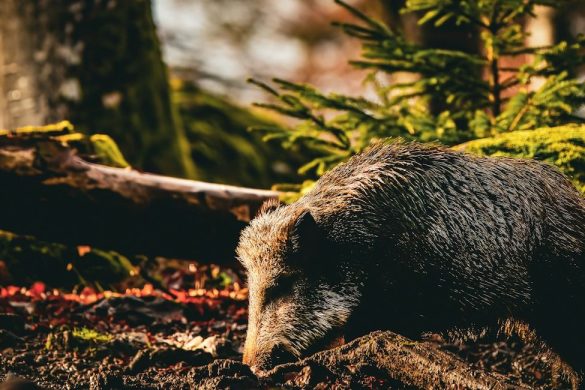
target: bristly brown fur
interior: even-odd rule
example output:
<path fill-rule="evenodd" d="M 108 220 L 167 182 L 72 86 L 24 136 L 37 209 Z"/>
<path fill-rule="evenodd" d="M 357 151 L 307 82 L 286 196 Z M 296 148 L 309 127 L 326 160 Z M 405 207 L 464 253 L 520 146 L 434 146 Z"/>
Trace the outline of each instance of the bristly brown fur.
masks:
<path fill-rule="evenodd" d="M 551 166 L 534 161 L 477 157 L 435 146 L 401 143 L 389 144 L 379 143 L 325 174 L 308 194 L 291 205 L 267 208 L 242 234 L 237 254 L 248 271 L 250 288 L 250 323 L 245 357 L 249 363 L 267 363 L 274 347 L 279 346 L 298 357 L 319 348 L 332 333 L 341 327 L 349 338 L 376 329 L 390 329 L 414 338 L 425 332 L 442 333 L 454 328 L 497 326 L 498 321 L 513 317 L 526 323 L 561 356 L 578 369 L 585 368 L 585 356 L 582 352 L 585 336 L 579 318 L 585 318 L 585 200 L 563 175 Z"/>

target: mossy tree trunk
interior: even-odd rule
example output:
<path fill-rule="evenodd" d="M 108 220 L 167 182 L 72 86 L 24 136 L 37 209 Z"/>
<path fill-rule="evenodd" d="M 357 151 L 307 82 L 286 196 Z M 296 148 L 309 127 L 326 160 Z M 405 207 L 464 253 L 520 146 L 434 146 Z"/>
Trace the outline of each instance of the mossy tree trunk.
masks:
<path fill-rule="evenodd" d="M 24 125 L 36 125 L 68 119 L 87 132 L 108 133 L 118 142 L 131 164 L 145 170 L 183 177 L 195 177 L 195 171 L 184 132 L 171 103 L 167 69 L 162 60 L 160 46 L 152 16 L 150 0 L 1 0 L 0 16 L 3 20 L 0 39 L 4 66 L 1 70 L 0 94 L 7 99 L 0 106 L 1 126 L 11 128 Z"/>

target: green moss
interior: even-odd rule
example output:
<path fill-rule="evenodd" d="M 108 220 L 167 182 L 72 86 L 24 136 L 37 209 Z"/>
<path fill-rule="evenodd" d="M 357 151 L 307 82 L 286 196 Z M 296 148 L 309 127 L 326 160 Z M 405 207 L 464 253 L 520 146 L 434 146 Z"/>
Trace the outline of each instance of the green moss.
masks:
<path fill-rule="evenodd" d="M 190 143 L 191 157 L 198 169 L 197 176 L 200 180 L 222 183 L 266 188 L 277 182 L 298 181 L 296 169 L 306 158 L 306 153 L 301 149 L 285 150 L 277 143 L 269 143 L 263 142 L 259 133 L 252 133 L 247 129 L 251 126 L 276 126 L 275 122 L 234 104 L 227 99 L 206 92 L 189 83 L 173 80 L 173 100 L 178 110 Z"/>
<path fill-rule="evenodd" d="M 45 348 L 48 350 L 57 350 L 62 349 L 70 351 L 85 351 L 93 354 L 101 350 L 111 348 L 110 342 L 114 340 L 113 336 L 109 334 L 99 332 L 95 330 L 84 327 L 71 330 L 66 327 L 62 327 L 48 334 L 45 343 Z"/>
<path fill-rule="evenodd" d="M 72 332 L 73 337 L 81 341 L 88 342 L 88 343 L 97 344 L 106 343 L 113 340 L 113 336 L 107 334 L 101 333 L 95 330 L 83 327 L 84 328 L 75 328 Z"/>
<path fill-rule="evenodd" d="M 74 129 L 73 125 L 68 121 L 62 121 L 57 123 L 43 126 L 29 126 L 18 128 L 15 131 L 16 134 L 37 133 L 48 133 L 48 134 L 57 132 L 60 133 L 72 133 Z"/>
<path fill-rule="evenodd" d="M 496 136 L 472 141 L 456 146 L 455 149 L 486 156 L 504 156 L 534 159 L 547 162 L 556 166 L 571 179 L 576 188 L 585 194 L 585 126 L 568 125 L 551 128 L 544 128 L 528 131 L 517 131 Z"/>
<path fill-rule="evenodd" d="M 65 135 L 73 133 L 74 129 L 73 125 L 68 121 L 63 121 L 56 123 L 43 126 L 28 126 L 22 127 L 12 130 L 4 130 L 0 129 L 0 136 L 15 135 L 21 136 L 42 137 L 56 136 L 61 135 Z"/>
<path fill-rule="evenodd" d="M 95 134 L 90 136 L 89 140 L 93 148 L 93 151 L 97 159 L 106 165 L 124 168 L 129 167 L 129 164 L 124 157 L 118 146 L 112 138 L 107 135 L 101 134 Z"/>
<path fill-rule="evenodd" d="M 112 287 L 119 283 L 138 277 L 135 267 L 129 259 L 116 252 L 97 249 L 89 247 L 72 247 L 61 244 L 40 241 L 30 236 L 22 236 L 0 230 L 0 259 L 4 264 L 4 272 L 0 274 L 0 284 L 9 284 L 27 285 L 36 281 L 42 281 L 53 287 L 59 287 L 70 288 L 77 285 L 89 285 L 99 289 L 103 286 Z"/>
<path fill-rule="evenodd" d="M 95 134 L 88 136 L 82 133 L 76 131 L 75 127 L 68 121 L 63 121 L 58 123 L 42 126 L 30 126 L 14 129 L 16 130 L 0 130 L 0 137 L 9 135 L 42 140 L 45 139 L 50 139 L 58 141 L 63 144 L 77 149 L 80 154 L 90 161 L 114 167 L 124 168 L 129 167 L 129 165 L 117 144 L 110 136 L 103 134 Z"/>

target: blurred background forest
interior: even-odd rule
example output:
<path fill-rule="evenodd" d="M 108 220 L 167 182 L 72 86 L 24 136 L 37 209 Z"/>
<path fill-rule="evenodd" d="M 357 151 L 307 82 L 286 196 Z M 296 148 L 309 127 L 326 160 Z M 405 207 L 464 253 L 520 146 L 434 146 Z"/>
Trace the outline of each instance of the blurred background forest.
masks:
<path fill-rule="evenodd" d="M 282 118 L 250 107 L 250 102 L 265 99 L 260 90 L 245 82 L 248 77 L 266 81 L 273 77 L 314 85 L 324 91 L 355 96 L 376 97 L 371 85 L 363 82 L 365 72 L 349 65 L 348 60 L 359 58 L 360 42 L 331 25 L 332 21 L 355 21 L 354 16 L 330 0 L 243 1 L 237 0 L 92 1 L 25 1 L 7 0 L 2 2 L 0 11 L 4 20 L 0 45 L 0 128 L 13 128 L 70 120 L 82 133 L 106 133 L 117 142 L 129 163 L 138 169 L 180 177 L 263 188 L 282 182 L 298 182 L 312 176 L 298 177 L 297 168 L 307 161 L 310 154 L 299 145 L 284 151 L 278 142 L 263 143 L 259 135 L 247 131 L 248 126 L 286 125 Z M 416 25 L 421 12 L 399 14 L 405 2 L 386 0 L 349 2 L 368 14 L 402 30 L 408 39 L 428 47 L 454 49 L 474 54 L 483 50 L 476 30 L 468 25 L 458 26 L 450 22 L 438 28 Z M 535 17 L 521 22 L 528 32 L 527 45 L 539 47 L 574 38 L 585 31 L 585 6 L 582 1 L 568 1 L 559 9 L 537 7 Z M 583 68 L 568 70 L 583 77 Z M 407 73 L 395 77 L 409 79 Z"/>
<path fill-rule="evenodd" d="M 108 134 L 114 138 L 131 164 L 139 169 L 181 177 L 266 188 L 276 182 L 294 180 L 296 167 L 302 160 L 293 153 L 280 151 L 278 145 L 267 145 L 246 130 L 248 126 L 271 123 L 275 118 L 250 110 L 249 103 L 261 94 L 246 82 L 247 77 L 287 76 L 300 81 L 316 82 L 320 86 L 341 87 L 346 93 L 360 90 L 360 79 L 347 64 L 348 56 L 358 51 L 357 43 L 345 38 L 330 25 L 332 18 L 349 16 L 330 1 L 183 1 L 179 0 L 149 1 L 9 1 L 3 2 L 1 12 L 7 22 L 3 26 L 0 128 L 47 124 L 67 119 L 84 132 Z"/>

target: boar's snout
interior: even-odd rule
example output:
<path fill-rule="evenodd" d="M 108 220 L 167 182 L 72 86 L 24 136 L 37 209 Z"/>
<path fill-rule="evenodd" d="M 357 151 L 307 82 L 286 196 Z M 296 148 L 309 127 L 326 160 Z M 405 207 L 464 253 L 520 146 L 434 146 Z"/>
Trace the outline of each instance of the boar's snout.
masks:
<path fill-rule="evenodd" d="M 244 353 L 243 362 L 257 369 L 266 370 L 278 365 L 291 362 L 296 360 L 296 356 L 283 346 L 285 345 L 280 344 L 272 347 L 269 352 L 251 353 Z"/>

